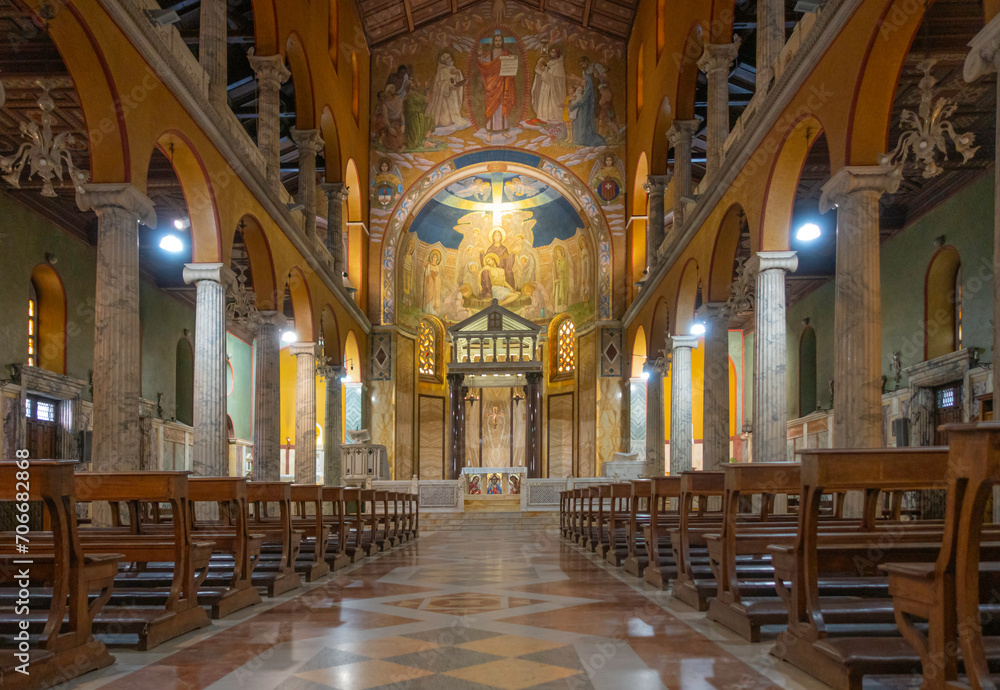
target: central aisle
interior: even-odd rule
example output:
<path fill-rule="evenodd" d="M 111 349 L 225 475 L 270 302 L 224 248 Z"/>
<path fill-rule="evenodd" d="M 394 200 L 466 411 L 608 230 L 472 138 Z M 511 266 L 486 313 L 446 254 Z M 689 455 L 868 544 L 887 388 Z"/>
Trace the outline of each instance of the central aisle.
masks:
<path fill-rule="evenodd" d="M 702 616 L 658 593 L 631 586 L 591 556 L 548 533 L 480 531 L 425 534 L 410 545 L 340 572 L 264 611 L 195 633 L 147 654 L 117 650 L 118 670 L 73 686 L 135 689 L 158 688 L 280 689 L 367 688 L 560 688 L 669 689 L 802 687 L 774 671 L 767 645 L 748 645 L 701 626 Z M 718 639 L 710 641 L 698 628 Z"/>

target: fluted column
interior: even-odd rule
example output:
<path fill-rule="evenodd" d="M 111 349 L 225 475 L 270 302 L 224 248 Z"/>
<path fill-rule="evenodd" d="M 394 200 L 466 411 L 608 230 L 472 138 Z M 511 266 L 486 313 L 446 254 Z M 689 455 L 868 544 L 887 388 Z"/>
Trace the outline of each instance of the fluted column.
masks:
<path fill-rule="evenodd" d="M 326 399 L 325 406 L 324 443 L 324 486 L 339 486 L 342 480 L 342 462 L 341 443 L 343 436 L 342 389 L 343 367 L 334 366 L 327 369 L 325 377 L 325 393 Z"/>
<path fill-rule="evenodd" d="M 316 175 L 316 166 L 317 154 L 323 150 L 324 143 L 318 130 L 298 130 L 293 127 L 291 131 L 291 135 L 298 148 L 299 158 L 299 168 L 297 200 L 305 207 L 303 211 L 305 219 L 304 230 L 306 237 L 314 241 L 318 241 L 316 225 L 317 206 L 316 193 L 317 186 Z"/>
<path fill-rule="evenodd" d="M 451 413 L 451 437 L 449 459 L 450 459 L 449 472 L 445 479 L 458 479 L 465 464 L 465 404 L 463 390 L 464 374 L 447 374 L 449 393 L 449 402 Z"/>
<path fill-rule="evenodd" d="M 285 65 L 284 57 L 280 55 L 268 56 L 256 56 L 253 47 L 248 52 L 249 62 L 257 77 L 259 89 L 257 145 L 263 156 L 265 165 L 264 171 L 268 181 L 276 187 L 281 184 L 280 175 L 280 104 L 279 93 L 281 85 L 289 78 L 290 72 Z"/>
<path fill-rule="evenodd" d="M 643 370 L 646 375 L 647 392 L 646 397 L 646 475 L 652 477 L 664 475 L 666 468 L 665 461 L 664 388 L 663 384 L 664 370 L 664 365 L 662 361 L 647 360 Z"/>
<path fill-rule="evenodd" d="M 670 448 L 670 474 L 675 475 L 692 469 L 693 428 L 691 351 L 698 346 L 698 337 L 690 335 L 671 336 L 671 425 Z"/>
<path fill-rule="evenodd" d="M 706 330 L 705 337 L 703 434 L 703 470 L 718 470 L 727 463 L 730 456 L 729 440 L 730 436 L 729 417 L 729 355 L 728 332 L 729 312 L 726 303 L 713 302 L 702 305 L 697 314 L 704 320 Z"/>
<path fill-rule="evenodd" d="M 797 257 L 794 251 L 761 252 L 751 259 L 749 269 L 756 273 L 756 303 L 755 307 L 753 417 L 753 457 L 756 462 L 774 462 L 787 460 L 787 406 L 786 373 L 787 363 L 785 285 L 785 273 L 797 269 Z"/>
<path fill-rule="evenodd" d="M 337 183 L 323 183 L 321 186 L 326 196 L 328 205 L 327 214 L 327 231 L 326 244 L 333 257 L 334 263 L 334 273 L 338 279 L 346 273 L 346 267 L 344 257 L 344 251 L 343 204 L 348 196 L 349 188 L 345 183 Z M 343 281 L 337 281 L 336 285 L 341 286 Z"/>
<path fill-rule="evenodd" d="M 756 34 L 757 56 L 756 61 L 757 73 L 756 92 L 762 95 L 767 93 L 774 78 L 775 68 L 785 41 L 785 0 L 759 0 L 757 6 L 757 30 Z"/>
<path fill-rule="evenodd" d="M 132 184 L 83 184 L 77 194 L 77 204 L 82 211 L 94 211 L 98 217 L 97 240 L 93 390 L 93 470 L 98 471 L 136 471 L 140 469 L 139 416 L 139 399 L 141 392 L 139 306 L 138 223 L 153 227 L 157 224 L 154 204 Z"/>
<path fill-rule="evenodd" d="M 295 435 L 295 482 L 303 484 L 317 484 L 316 466 L 316 343 L 300 342 L 291 345 L 289 350 L 296 360 L 296 412 Z"/>
<path fill-rule="evenodd" d="M 231 268 L 220 263 L 196 263 L 184 265 L 183 276 L 185 283 L 196 285 L 194 384 L 194 409 L 193 413 L 194 431 L 193 466 L 194 474 L 202 476 L 228 476 L 227 386 L 226 381 L 227 354 L 226 339 L 226 289 L 234 277 Z"/>
<path fill-rule="evenodd" d="M 992 72 L 1000 72 L 1000 13 L 982 29 L 970 43 L 971 51 L 964 64 L 964 79 L 970 82 Z M 992 341 L 994 354 L 1000 352 L 1000 174 L 994 173 L 994 207 L 993 298 Z M 1000 170 L 1000 116 L 998 116 L 995 144 L 995 171 Z M 993 410 L 1000 410 L 1000 385 L 993 384 Z M 996 112 L 1000 114 L 1000 88 L 996 88 Z"/>
<path fill-rule="evenodd" d="M 526 473 L 528 478 L 542 478 L 542 383 L 543 375 L 538 372 L 526 374 L 526 384 L 524 388 L 526 399 L 526 418 L 525 431 L 526 435 L 525 458 Z"/>
<path fill-rule="evenodd" d="M 670 179 L 670 175 L 649 175 L 643 187 L 648 196 L 648 211 L 646 231 L 646 259 L 647 273 L 652 273 L 657 264 L 657 252 L 665 237 L 664 216 L 664 194 Z"/>
<path fill-rule="evenodd" d="M 837 207 L 837 234 L 834 350 L 834 448 L 866 448 L 882 446 L 881 371 L 881 318 L 879 200 L 883 194 L 896 192 L 901 180 L 901 171 L 895 167 L 842 167 L 823 187 L 820 202 L 821 213 Z"/>
<path fill-rule="evenodd" d="M 228 106 L 227 92 L 228 82 L 227 62 L 228 50 L 227 0 L 201 0 L 198 52 L 200 65 L 209 76 L 209 100 L 216 109 L 221 110 Z"/>
<path fill-rule="evenodd" d="M 737 35 L 732 43 L 724 44 L 705 44 L 703 54 L 698 63 L 699 68 L 706 73 L 707 83 L 707 153 L 706 176 L 711 178 L 720 167 L 723 156 L 723 149 L 730 130 L 729 81 L 730 68 L 737 55 L 741 40 Z"/>
<path fill-rule="evenodd" d="M 675 120 L 666 135 L 674 148 L 673 189 L 674 187 L 673 228 L 675 232 L 684 225 L 686 206 L 685 197 L 690 198 L 692 193 L 692 173 L 691 168 L 692 140 L 701 123 L 698 119 L 691 120 Z"/>
<path fill-rule="evenodd" d="M 281 312 L 270 310 L 259 312 L 260 319 L 255 344 L 255 370 L 254 421 L 253 439 L 254 443 L 254 479 L 261 481 L 280 481 L 280 448 L 281 444 L 280 423 L 280 336 L 282 328 L 287 324 L 287 319 Z"/>

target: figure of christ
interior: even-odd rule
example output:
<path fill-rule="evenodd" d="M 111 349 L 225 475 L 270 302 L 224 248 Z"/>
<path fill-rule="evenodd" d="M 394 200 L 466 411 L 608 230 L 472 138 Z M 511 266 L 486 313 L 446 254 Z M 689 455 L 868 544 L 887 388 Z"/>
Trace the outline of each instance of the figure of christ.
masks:
<path fill-rule="evenodd" d="M 501 76 L 502 58 L 512 57 L 512 53 L 504 47 L 504 38 L 501 31 L 497 28 L 490 45 L 481 45 L 478 60 L 478 67 L 484 83 L 485 93 L 485 110 L 487 141 L 491 141 L 492 134 L 504 132 L 509 129 L 509 117 L 516 103 L 515 76 Z"/>
<path fill-rule="evenodd" d="M 520 295 L 506 279 L 504 270 L 500 267 L 497 257 L 493 254 L 487 254 L 484 260 L 484 267 L 481 274 L 482 291 L 480 296 L 487 299 L 497 299 L 499 306 L 505 306 L 515 301 Z"/>
<path fill-rule="evenodd" d="M 499 266 L 504 270 L 505 276 L 505 281 L 513 287 L 515 283 L 513 268 L 514 257 L 503 243 L 504 233 L 500 228 L 495 228 L 491 234 L 492 244 L 488 247 L 486 251 L 481 253 L 481 264 L 485 266 L 485 256 L 489 254 L 495 255 Z"/>

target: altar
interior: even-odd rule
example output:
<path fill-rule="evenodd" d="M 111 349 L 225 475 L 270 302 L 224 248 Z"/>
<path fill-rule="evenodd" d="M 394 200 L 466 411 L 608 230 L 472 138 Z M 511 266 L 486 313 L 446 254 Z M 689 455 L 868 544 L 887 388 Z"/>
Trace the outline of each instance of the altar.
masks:
<path fill-rule="evenodd" d="M 526 468 L 518 466 L 509 467 L 463 467 L 462 472 L 466 496 L 487 496 L 520 495 Z"/>

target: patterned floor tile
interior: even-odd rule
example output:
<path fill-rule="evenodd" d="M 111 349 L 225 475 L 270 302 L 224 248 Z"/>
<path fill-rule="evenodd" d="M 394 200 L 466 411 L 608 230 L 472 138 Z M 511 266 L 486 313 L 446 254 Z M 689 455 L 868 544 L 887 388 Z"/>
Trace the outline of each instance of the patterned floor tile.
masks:
<path fill-rule="evenodd" d="M 411 680 L 431 675 L 431 672 L 415 668 L 387 662 L 383 660 L 374 659 L 368 661 L 295 674 L 299 678 L 311 681 L 340 690 L 366 690 L 380 686 L 404 683 Z"/>
<path fill-rule="evenodd" d="M 500 660 L 504 657 L 491 654 L 453 647 L 441 647 L 436 649 L 399 656 L 386 658 L 387 661 L 439 673 Z"/>
<path fill-rule="evenodd" d="M 516 657 L 565 646 L 563 643 L 510 635 L 502 636 L 474 642 L 466 643 L 457 646 L 461 648 L 508 657 Z"/>
<path fill-rule="evenodd" d="M 506 659 L 489 663 L 448 672 L 443 675 L 480 683 L 505 690 L 519 690 L 577 675 L 580 671 L 518 659 Z"/>
<path fill-rule="evenodd" d="M 309 671 L 365 661 L 366 657 L 338 649 L 325 648 L 300 667 L 297 672 Z"/>
<path fill-rule="evenodd" d="M 394 636 L 385 638 L 348 643 L 337 645 L 337 649 L 372 659 L 378 659 L 405 654 L 428 651 L 440 647 L 436 643 L 415 639 L 411 637 L 398 637 Z"/>

